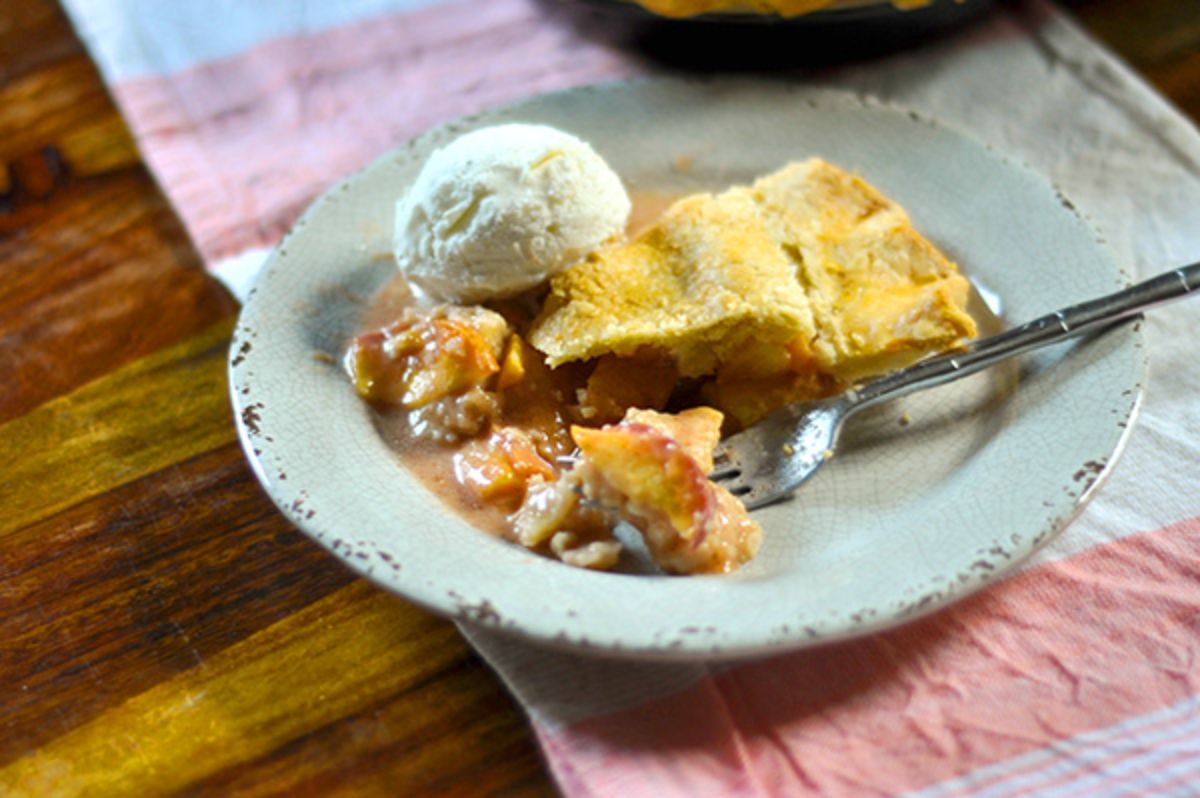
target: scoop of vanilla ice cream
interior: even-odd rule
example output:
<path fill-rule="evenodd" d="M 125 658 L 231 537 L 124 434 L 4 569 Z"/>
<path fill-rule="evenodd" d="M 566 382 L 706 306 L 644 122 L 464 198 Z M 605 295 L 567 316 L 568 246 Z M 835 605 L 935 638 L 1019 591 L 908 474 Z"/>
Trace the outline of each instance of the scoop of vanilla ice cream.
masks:
<path fill-rule="evenodd" d="M 398 265 L 411 281 L 436 298 L 449 301 L 476 302 L 512 295 L 534 286 L 624 230 L 631 203 L 617 175 L 587 143 L 553 127 L 525 124 L 506 124 L 472 131 L 432 154 L 405 195 L 396 204 L 394 247 Z"/>

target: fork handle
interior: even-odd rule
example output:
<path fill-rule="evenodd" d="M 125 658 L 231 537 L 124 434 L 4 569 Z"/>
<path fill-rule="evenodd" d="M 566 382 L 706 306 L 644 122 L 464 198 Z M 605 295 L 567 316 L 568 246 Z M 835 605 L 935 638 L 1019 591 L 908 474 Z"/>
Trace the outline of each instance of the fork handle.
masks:
<path fill-rule="evenodd" d="M 920 390 L 937 386 L 977 372 L 1012 357 L 1094 331 L 1104 329 L 1153 307 L 1183 298 L 1200 289 L 1200 262 L 1157 276 L 1117 292 L 1059 310 L 994 336 L 971 342 L 961 351 L 926 359 L 909 368 L 895 372 L 847 393 L 848 410 L 856 410 Z"/>

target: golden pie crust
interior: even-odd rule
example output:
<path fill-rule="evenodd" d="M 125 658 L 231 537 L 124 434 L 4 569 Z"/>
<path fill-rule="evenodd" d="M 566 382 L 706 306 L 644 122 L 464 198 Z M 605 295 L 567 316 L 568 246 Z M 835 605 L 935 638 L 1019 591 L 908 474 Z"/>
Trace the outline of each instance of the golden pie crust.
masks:
<path fill-rule="evenodd" d="M 817 158 L 790 165 L 747 186 L 684 198 L 669 208 L 657 223 L 627 243 L 609 246 L 552 278 L 550 294 L 528 337 L 551 366 L 613 354 L 624 357 L 649 352 L 670 355 L 685 378 L 726 372 L 748 380 L 811 371 L 844 383 L 907 365 L 927 353 L 954 348 L 975 334 L 975 323 L 965 310 L 970 285 L 954 265 L 913 228 L 906 211 L 859 177 Z"/>

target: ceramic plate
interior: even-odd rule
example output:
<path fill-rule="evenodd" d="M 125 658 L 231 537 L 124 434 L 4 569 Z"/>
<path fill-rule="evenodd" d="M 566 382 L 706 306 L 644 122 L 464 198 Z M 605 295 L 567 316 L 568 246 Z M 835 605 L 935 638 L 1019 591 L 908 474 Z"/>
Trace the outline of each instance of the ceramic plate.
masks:
<path fill-rule="evenodd" d="M 440 613 L 558 646 L 644 658 L 728 658 L 777 652 L 885 629 L 954 601 L 1008 572 L 1065 526 L 1111 466 L 1136 411 L 1145 366 L 1139 332 L 1130 326 L 890 405 L 852 423 L 840 455 L 792 500 L 755 513 L 766 533 L 758 558 L 733 576 L 687 578 L 584 571 L 533 554 L 473 528 L 406 472 L 348 383 L 339 361 L 371 295 L 394 273 L 388 247 L 394 203 L 432 150 L 471 128 L 507 121 L 548 123 L 588 139 L 622 176 L 631 192 L 692 192 L 750 180 L 795 159 L 818 155 L 861 174 L 907 208 L 918 227 L 1003 302 L 1003 314 L 1016 321 L 1123 287 L 1126 280 L 1096 235 L 1047 181 L 976 141 L 916 114 L 848 95 L 768 83 L 720 81 L 703 84 L 656 80 L 584 88 L 545 96 L 450 124 L 409 142 L 332 188 L 308 210 L 271 256 L 243 310 L 230 354 L 231 389 L 243 445 L 262 483 L 282 511 L 315 540 L 369 580 Z"/>

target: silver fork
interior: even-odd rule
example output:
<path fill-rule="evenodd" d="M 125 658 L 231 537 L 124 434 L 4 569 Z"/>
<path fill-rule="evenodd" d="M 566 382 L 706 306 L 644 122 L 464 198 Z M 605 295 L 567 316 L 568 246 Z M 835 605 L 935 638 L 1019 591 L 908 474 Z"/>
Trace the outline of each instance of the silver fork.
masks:
<path fill-rule="evenodd" d="M 989 338 L 971 342 L 961 350 L 927 359 L 827 399 L 783 407 L 749 428 L 724 440 L 715 451 L 715 467 L 709 478 L 725 486 L 751 510 L 779 500 L 794 491 L 832 457 L 845 419 L 858 411 L 913 392 L 954 381 L 1018 355 L 1088 333 L 1101 331 L 1131 318 L 1152 307 L 1183 298 L 1200 287 L 1200 262 L 1160 275 L 1116 293 L 1059 310 Z"/>

